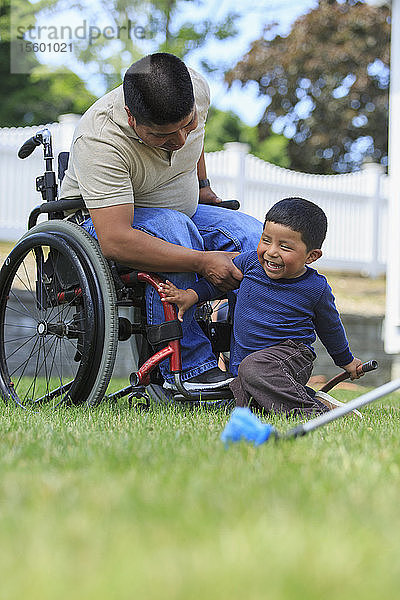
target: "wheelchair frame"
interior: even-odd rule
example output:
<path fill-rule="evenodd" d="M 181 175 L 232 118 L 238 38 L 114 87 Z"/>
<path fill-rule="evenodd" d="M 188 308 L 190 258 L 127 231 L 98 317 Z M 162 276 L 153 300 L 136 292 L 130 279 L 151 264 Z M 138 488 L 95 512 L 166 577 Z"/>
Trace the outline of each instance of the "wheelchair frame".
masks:
<path fill-rule="evenodd" d="M 28 231 L 17 243 L 0 270 L 0 393 L 5 401 L 12 401 L 23 407 L 51 402 L 57 406 L 62 403 L 96 405 L 102 401 L 113 372 L 118 341 L 132 340 L 133 362 L 137 359 L 137 370 L 131 373 L 129 385 L 107 397 L 112 402 L 129 395 L 130 403 L 133 398 L 144 399 L 138 406 L 145 408 L 149 407 L 148 389 L 157 394 L 159 398 L 207 406 L 225 406 L 231 402 L 232 394 L 229 388 L 201 392 L 187 390 L 181 378 L 181 364 L 180 341 L 182 330 L 173 305 L 163 301 L 165 322 L 158 325 L 148 326 L 145 319 L 144 286 L 151 285 L 158 293 L 159 276 L 153 273 L 128 269 L 105 259 L 96 240 L 80 227 L 79 222 L 84 203 L 82 198 L 58 200 L 58 187 L 53 166 L 54 158 L 50 130 L 43 129 L 23 144 L 18 153 L 20 159 L 29 156 L 37 146 L 42 145 L 46 167 L 44 175 L 36 178 L 36 188 L 41 194 L 44 202 L 32 210 L 28 222 Z M 228 350 L 226 323 L 211 322 L 209 310 L 200 322 L 208 335 L 216 353 Z M 177 392 L 160 392 L 161 376 L 156 368 L 165 359 L 169 359 Z M 68 360 L 73 375 L 65 375 L 61 348 L 70 351 Z M 120 306 L 136 315 L 133 321 L 117 314 Z M 36 368 L 32 384 L 29 380 L 31 365 Z M 45 379 L 46 391 L 40 391 L 40 377 Z M 40 214 L 47 214 L 49 220 L 37 223 Z M 18 359 L 28 345 L 28 359 Z M 52 352 L 51 365 L 47 364 L 46 352 Z M 33 321 L 29 326 L 25 323 L 28 312 Z M 27 310 L 27 295 L 33 307 Z M 58 156 L 65 162 L 65 152 Z M 17 364 L 11 362 L 17 358 Z"/>

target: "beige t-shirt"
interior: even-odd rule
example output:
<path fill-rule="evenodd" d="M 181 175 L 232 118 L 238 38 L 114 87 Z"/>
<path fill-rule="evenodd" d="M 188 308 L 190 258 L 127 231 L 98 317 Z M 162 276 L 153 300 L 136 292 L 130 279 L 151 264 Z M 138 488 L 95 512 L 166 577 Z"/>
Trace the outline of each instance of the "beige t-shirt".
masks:
<path fill-rule="evenodd" d="M 60 198 L 82 196 L 88 209 L 105 207 L 122 204 L 133 204 L 138 207 L 160 207 L 174 209 L 191 216 L 196 212 L 199 192 L 197 173 L 197 165 L 203 146 L 205 121 L 210 102 L 210 96 L 208 84 L 200 74 L 189 68 L 193 84 L 198 117 L 198 127 L 188 135 L 186 142 L 182 148 L 172 153 L 158 148 L 152 148 L 141 142 L 133 129 L 128 125 L 122 85 L 107 94 L 98 100 L 85 112 L 77 126 L 72 144 L 68 167 L 61 186 Z"/>

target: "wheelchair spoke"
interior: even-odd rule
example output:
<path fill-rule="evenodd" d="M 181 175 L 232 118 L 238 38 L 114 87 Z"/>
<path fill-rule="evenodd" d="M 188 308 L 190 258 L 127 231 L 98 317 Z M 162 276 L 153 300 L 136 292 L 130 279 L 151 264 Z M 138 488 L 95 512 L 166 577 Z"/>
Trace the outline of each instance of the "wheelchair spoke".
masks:
<path fill-rule="evenodd" d="M 36 357 L 36 355 L 39 351 L 39 348 L 34 351 L 33 347 L 28 357 L 25 357 L 21 363 L 16 367 L 12 373 L 13 374 L 19 369 L 30 359 Z M 8 360 L 13 357 L 14 354 L 22 349 L 26 344 L 27 342 L 25 342 L 25 344 L 24 344 L 17 349 L 6 357 Z M 28 340 L 28 342 L 30 341 L 34 339 L 36 340 L 34 346 L 34 347 L 37 345 L 38 341 L 38 337 L 36 336 L 31 336 L 30 340 Z M 46 343 L 50 343 L 50 338 Z"/>
<path fill-rule="evenodd" d="M 31 336 L 26 342 L 21 345 L 15 350 L 10 354 L 7 354 L 6 356 L 7 360 L 10 360 L 14 355 L 25 347 L 31 340 L 36 339 L 37 339 L 35 334 L 34 336 Z M 19 366 L 16 370 L 18 370 L 26 361 L 26 359 L 24 359 L 24 360 Z M 8 343 L 10 341 L 8 340 L 4 343 Z M 31 357 L 32 355 L 30 354 L 29 356 Z"/>
<path fill-rule="evenodd" d="M 32 319 L 33 317 L 30 312 L 29 313 L 27 308 L 25 313 L 24 313 L 16 309 L 15 307 L 10 306 L 6 309 L 9 311 L 18 314 L 16 315 L 20 315 L 25 318 L 27 317 L 25 316 L 30 316 Z M 19 325 L 22 327 L 23 327 L 23 325 Z"/>
<path fill-rule="evenodd" d="M 21 325 L 16 323 L 5 323 L 6 328 L 7 327 L 27 329 L 32 329 L 36 330 L 37 328 L 34 326 L 25 325 Z"/>
<path fill-rule="evenodd" d="M 28 288 L 22 278 L 17 274 L 18 275 L 16 275 L 19 281 L 26 290 L 31 297 L 35 302 L 36 304 L 37 298 L 36 300 L 36 295 L 32 289 L 33 288 Z M 12 290 L 11 291 L 12 295 L 16 298 L 17 298 L 18 302 L 25 308 L 26 308 L 20 300 Z M 26 309 L 27 311 L 28 313 L 28 309 Z"/>
<path fill-rule="evenodd" d="M 14 343 L 21 340 L 22 339 L 27 339 L 28 342 L 30 340 L 37 336 L 31 334 L 27 334 L 25 335 L 21 335 L 17 338 L 11 339 L 7 339 L 5 343 L 6 344 Z M 8 356 L 12 356 L 17 351 L 24 346 L 20 346 L 19 348 L 10 355 Z M 31 329 L 35 329 L 37 328 L 33 328 Z"/>
<path fill-rule="evenodd" d="M 24 363 L 21 363 L 20 367 L 24 366 L 17 382 L 14 386 L 15 388 L 19 388 L 18 387 L 25 372 L 28 366 L 29 362 L 29 360 L 25 360 Z M 34 355 L 33 350 L 36 346 L 38 342 L 37 338 L 36 340 L 29 356 L 28 359 L 32 357 Z M 11 375 L 12 377 L 16 372 L 15 370 L 13 374 L 12 372 Z"/>
<path fill-rule="evenodd" d="M 40 338 L 38 339 L 39 343 L 39 349 L 36 356 L 36 368 L 35 372 L 37 372 L 38 362 L 39 364 L 40 351 L 42 344 L 42 338 Z M 34 376 L 32 381 L 33 387 L 33 393 L 32 395 L 34 398 L 35 394 L 37 378 L 35 377 Z M 28 390 L 25 395 L 25 401 L 26 401 L 30 387 Z"/>
<path fill-rule="evenodd" d="M 45 395 L 40 397 L 35 400 L 35 404 L 39 404 L 50 401 L 64 393 L 69 391 L 73 385 L 73 381 L 69 382 L 61 385 Z M 59 406 L 69 396 L 65 396 L 55 407 Z"/>
<path fill-rule="evenodd" d="M 25 317 L 28 315 L 29 316 L 36 319 L 40 318 L 38 316 L 34 317 L 33 316 L 31 310 L 29 309 L 25 305 L 17 294 L 12 290 L 10 290 L 10 296 L 14 298 L 20 305 L 23 308 L 25 312 L 18 311 L 13 307 L 8 307 L 8 310 L 12 310 Z M 35 302 L 35 298 L 33 295 L 33 299 Z"/>

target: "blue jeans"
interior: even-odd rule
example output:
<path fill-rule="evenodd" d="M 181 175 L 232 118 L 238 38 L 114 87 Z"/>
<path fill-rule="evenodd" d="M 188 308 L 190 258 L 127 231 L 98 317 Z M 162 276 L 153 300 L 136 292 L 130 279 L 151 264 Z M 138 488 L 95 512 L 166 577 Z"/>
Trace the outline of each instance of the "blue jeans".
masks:
<path fill-rule="evenodd" d="M 197 250 L 218 250 L 244 252 L 253 250 L 257 247 L 263 228 L 261 222 L 246 214 L 214 206 L 200 205 L 191 219 L 184 214 L 175 210 L 159 208 L 135 208 L 132 227 L 174 244 Z M 181 341 L 182 361 L 182 380 L 190 379 L 216 366 L 217 362 L 209 341 L 194 318 L 195 306 L 184 314 L 183 337 Z M 164 321 L 164 312 L 158 293 L 150 286 L 146 286 L 146 307 L 148 324 L 158 324 Z M 170 279 L 178 288 L 187 289 L 196 281 L 197 277 L 195 273 L 159 273 L 161 277 Z M 169 371 L 169 361 L 165 360 L 160 366 L 161 373 L 166 380 L 172 382 L 173 378 Z M 82 225 L 87 232 L 97 239 L 92 221 L 89 217 Z"/>

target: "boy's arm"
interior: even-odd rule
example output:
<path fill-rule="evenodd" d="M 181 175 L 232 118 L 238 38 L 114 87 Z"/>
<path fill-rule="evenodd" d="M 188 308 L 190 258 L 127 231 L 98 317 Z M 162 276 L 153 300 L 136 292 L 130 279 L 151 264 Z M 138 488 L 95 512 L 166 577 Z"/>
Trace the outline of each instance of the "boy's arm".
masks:
<path fill-rule="evenodd" d="M 160 283 L 158 289 L 165 295 L 160 300 L 170 302 L 174 304 L 178 307 L 178 320 L 183 321 L 183 316 L 186 311 L 195 304 L 204 302 L 210 300 L 221 298 L 226 296 L 223 290 L 213 285 L 206 278 L 202 278 L 194 283 L 191 288 L 184 290 L 177 288 L 173 283 L 168 280 L 164 283 Z M 236 287 L 239 287 L 240 283 L 239 281 Z M 238 267 L 240 270 L 240 265 Z"/>
<path fill-rule="evenodd" d="M 332 358 L 335 364 L 346 370 L 350 375 L 352 380 L 361 377 L 363 373 L 360 368 L 362 362 L 359 358 L 354 357 L 350 350 L 348 341 L 340 316 L 335 304 L 335 300 L 330 287 L 326 283 L 326 287 L 319 300 L 315 308 L 314 322 L 316 333 Z"/>
<path fill-rule="evenodd" d="M 201 302 L 215 298 L 219 298 L 223 292 L 204 279 L 198 287 L 195 283 L 192 287 L 197 289 L 189 288 L 185 290 L 177 288 L 173 283 L 168 280 L 164 283 L 160 283 L 158 287 L 158 291 L 163 293 L 162 302 L 166 301 L 175 304 L 178 308 L 178 320 L 183 321 L 183 316 L 186 311 L 199 301 Z"/>
<path fill-rule="evenodd" d="M 206 279 L 205 278 L 201 278 L 192 285 L 191 288 L 198 296 L 198 302 L 201 303 L 210 300 L 217 299 L 226 294 L 223 290 L 215 286 Z"/>

